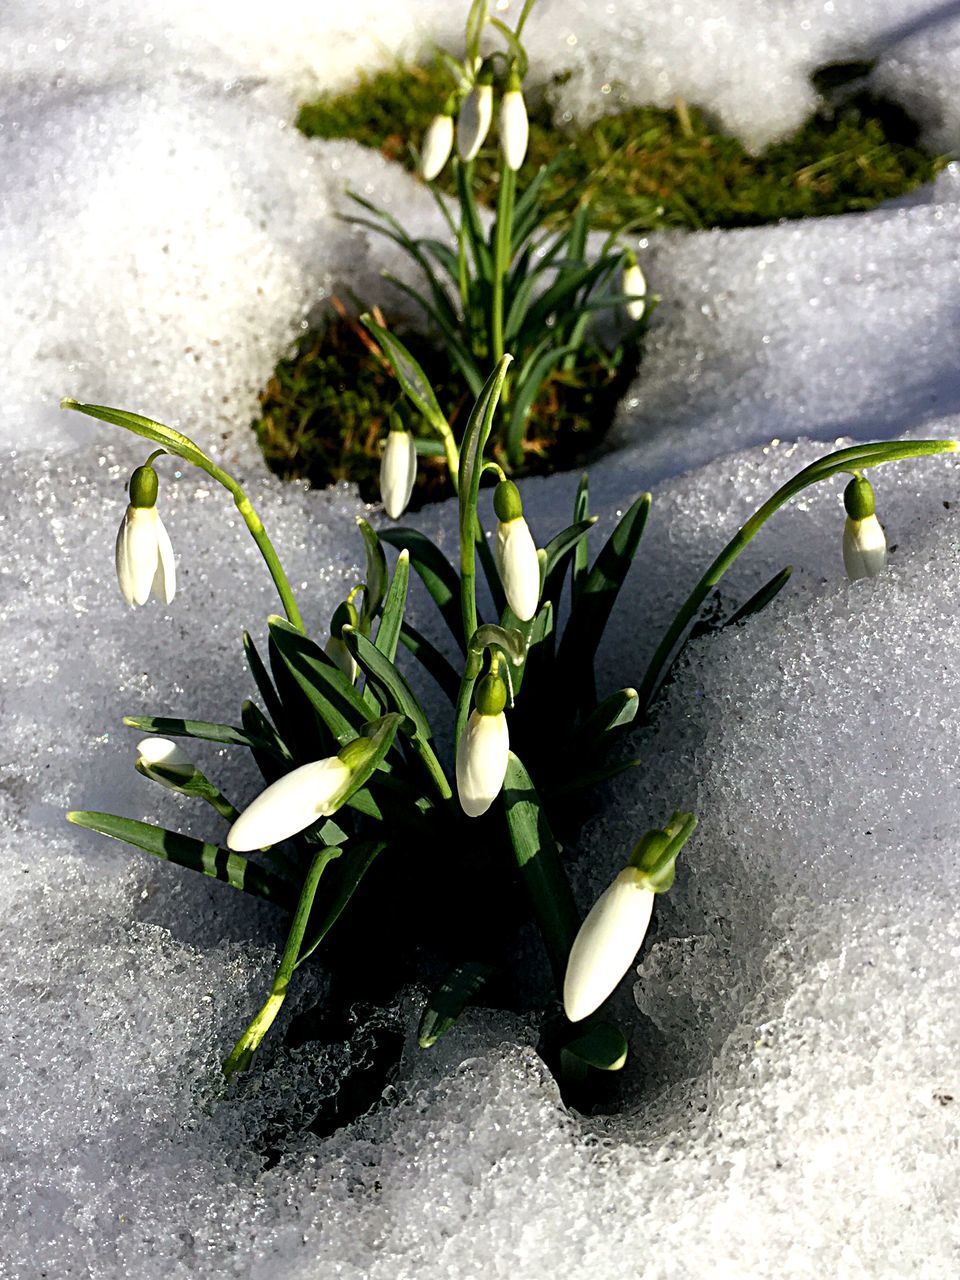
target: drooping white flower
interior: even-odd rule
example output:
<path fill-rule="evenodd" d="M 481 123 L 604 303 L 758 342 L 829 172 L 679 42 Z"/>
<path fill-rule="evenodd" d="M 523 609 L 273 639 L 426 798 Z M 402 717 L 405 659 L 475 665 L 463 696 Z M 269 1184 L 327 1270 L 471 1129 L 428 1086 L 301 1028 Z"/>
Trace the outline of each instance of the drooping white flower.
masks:
<path fill-rule="evenodd" d="M 351 779 L 351 768 L 336 755 L 298 767 L 266 788 L 243 812 L 230 828 L 226 841 L 229 848 L 239 853 L 267 847 L 287 839 L 336 811 Z"/>
<path fill-rule="evenodd" d="M 631 300 L 624 305 L 628 316 L 634 322 L 638 321 L 643 317 L 646 307 L 647 282 L 633 252 L 627 254 L 622 280 L 622 293 Z"/>
<path fill-rule="evenodd" d="M 493 114 L 493 71 L 489 66 L 483 66 L 480 71 L 476 81 L 461 105 L 456 127 L 457 150 L 461 161 L 467 163 L 476 157 L 489 131 Z"/>
<path fill-rule="evenodd" d="M 495 491 L 494 504 L 498 520 L 495 545 L 495 559 L 508 604 L 519 620 L 530 621 L 536 613 L 541 589 L 540 566 L 534 541 L 522 512 L 522 506 L 517 486 L 508 480 L 500 483 Z"/>
<path fill-rule="evenodd" d="M 151 592 L 166 605 L 173 600 L 176 588 L 176 570 L 172 544 L 156 508 L 157 478 L 153 468 L 148 465 L 134 470 L 130 485 L 131 499 L 119 528 L 116 545 L 116 570 L 121 592 L 130 606 L 146 604 Z"/>
<path fill-rule="evenodd" d="M 438 176 L 446 164 L 452 150 L 454 138 L 454 122 L 451 114 L 444 112 L 435 116 L 429 126 L 424 138 L 420 159 L 421 176 L 427 181 L 431 181 Z"/>
<path fill-rule="evenodd" d="M 625 868 L 599 897 L 584 920 L 570 951 L 564 980 L 563 999 L 566 1016 L 572 1022 L 580 1021 L 595 1011 L 613 991 L 629 968 L 640 947 L 650 922 L 655 896 L 643 872 L 633 865 Z"/>
<path fill-rule="evenodd" d="M 173 775 L 178 780 L 188 782 L 196 774 L 196 766 L 187 753 L 175 742 L 164 737 L 152 736 L 141 740 L 137 745 L 137 766 L 140 771 L 163 785 L 171 786 L 174 780 L 165 775 Z M 164 770 L 164 775 L 155 771 L 154 766 L 159 766 Z"/>
<path fill-rule="evenodd" d="M 848 577 L 854 581 L 879 574 L 886 565 L 887 547 L 885 534 L 875 514 L 875 501 L 872 487 L 867 479 L 858 476 L 849 482 L 844 493 L 844 503 L 847 514 L 842 545 L 844 565 Z"/>
<path fill-rule="evenodd" d="M 459 800 L 464 813 L 469 817 L 477 817 L 487 811 L 502 789 L 508 761 L 509 733 L 505 715 L 506 689 L 499 676 L 487 675 L 478 683 L 474 708 L 457 744 L 456 775 Z"/>
<path fill-rule="evenodd" d="M 501 104 L 499 118 L 499 135 L 505 163 L 509 169 L 515 171 L 520 169 L 526 156 L 529 136 L 529 125 L 527 112 L 518 74 L 512 70 Z"/>
<path fill-rule="evenodd" d="M 387 514 L 391 519 L 396 519 L 402 514 L 410 500 L 416 478 L 417 464 L 414 437 L 395 422 L 388 434 L 381 461 L 380 480 L 381 497 Z"/>

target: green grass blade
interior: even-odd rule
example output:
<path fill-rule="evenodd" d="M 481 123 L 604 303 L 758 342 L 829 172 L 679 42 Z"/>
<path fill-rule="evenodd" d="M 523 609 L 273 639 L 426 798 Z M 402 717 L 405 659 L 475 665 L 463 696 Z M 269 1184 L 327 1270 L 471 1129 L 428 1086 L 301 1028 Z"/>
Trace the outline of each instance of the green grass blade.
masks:
<path fill-rule="evenodd" d="M 252 736 L 242 729 L 230 725 L 171 717 L 147 716 L 124 716 L 123 724 L 149 734 L 173 737 L 186 737 L 233 746 L 238 746 L 265 751 L 276 751 L 275 743 L 266 739 Z"/>
<path fill-rule="evenodd" d="M 747 618 L 760 612 L 769 605 L 786 585 L 792 574 L 793 570 L 792 566 L 787 566 L 773 577 L 752 596 L 723 623 L 723 628 L 735 625 Z"/>
<path fill-rule="evenodd" d="M 406 527 L 392 527 L 381 531 L 381 539 L 391 545 L 408 551 L 412 565 L 421 579 L 461 649 L 465 651 L 466 646 L 460 614 L 460 581 L 456 571 L 436 545 L 428 537 L 417 530 Z"/>
<path fill-rule="evenodd" d="M 453 1027 L 467 1006 L 475 999 L 494 971 L 493 965 L 477 961 L 465 961 L 455 966 L 431 994 L 423 1011 L 418 1030 L 418 1043 L 421 1049 L 429 1049 L 449 1030 Z"/>
<path fill-rule="evenodd" d="M 576 545 L 574 553 L 571 596 L 574 602 L 581 593 L 588 575 L 589 557 L 588 539 L 585 539 Z M 589 518 L 589 475 L 585 471 L 580 478 L 575 496 L 573 518 L 574 525 Z"/>
<path fill-rule="evenodd" d="M 283 707 L 278 693 L 249 632 L 243 631 L 243 645 L 245 656 L 258 689 L 265 705 L 267 714 L 276 726 L 283 721 Z"/>
<path fill-rule="evenodd" d="M 331 662 L 316 644 L 275 614 L 268 621 L 271 636 L 287 669 L 300 690 L 328 730 L 341 746 L 354 739 L 372 718 L 371 709 L 341 670 Z"/>
<path fill-rule="evenodd" d="M 357 522 L 364 544 L 366 566 L 365 577 L 367 595 L 364 607 L 368 617 L 373 618 L 378 613 L 385 596 L 389 574 L 386 558 L 381 541 L 377 533 L 367 521 L 361 517 L 357 517 Z"/>
<path fill-rule="evenodd" d="M 402 550 L 397 560 L 392 581 L 385 601 L 383 615 L 380 622 L 375 640 L 376 648 L 392 663 L 396 656 L 398 642 L 402 626 L 408 588 L 410 556 L 408 551 Z"/>
<path fill-rule="evenodd" d="M 589 517 L 570 526 L 555 536 L 545 547 L 544 583 L 541 599 L 552 601 L 555 607 L 558 605 L 567 569 L 572 561 L 577 549 L 582 544 L 586 550 L 586 540 L 590 530 L 596 522 L 596 518 Z"/>

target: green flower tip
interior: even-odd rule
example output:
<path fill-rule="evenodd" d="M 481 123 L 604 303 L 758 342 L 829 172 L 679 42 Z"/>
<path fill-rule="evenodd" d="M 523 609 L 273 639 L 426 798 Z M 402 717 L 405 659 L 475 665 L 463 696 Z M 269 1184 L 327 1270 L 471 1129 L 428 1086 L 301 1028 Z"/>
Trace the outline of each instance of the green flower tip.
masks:
<path fill-rule="evenodd" d="M 505 479 L 497 485 L 494 495 L 494 507 L 498 520 L 504 523 L 520 518 L 523 514 L 523 508 L 518 488 L 513 481 Z"/>
<path fill-rule="evenodd" d="M 503 712 L 507 699 L 507 691 L 503 679 L 492 674 L 488 674 L 478 682 L 475 698 L 475 706 L 482 716 L 495 716 Z"/>
<path fill-rule="evenodd" d="M 843 497 L 844 505 L 847 514 L 852 520 L 861 521 L 866 519 L 875 514 L 875 501 L 873 488 L 871 484 L 866 478 L 861 476 L 851 480 L 845 488 Z"/>
<path fill-rule="evenodd" d="M 156 505 L 158 490 L 158 477 L 152 466 L 148 463 L 135 469 L 131 476 L 129 487 L 131 503 L 135 508 L 150 508 Z"/>

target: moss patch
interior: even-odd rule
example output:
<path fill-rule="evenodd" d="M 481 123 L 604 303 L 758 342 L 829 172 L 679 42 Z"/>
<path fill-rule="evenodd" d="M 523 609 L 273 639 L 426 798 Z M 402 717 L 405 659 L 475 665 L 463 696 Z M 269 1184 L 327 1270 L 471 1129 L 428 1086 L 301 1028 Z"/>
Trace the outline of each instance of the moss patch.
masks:
<path fill-rule="evenodd" d="M 305 333 L 290 356 L 281 361 L 261 397 L 261 415 L 254 424 L 262 451 L 272 471 L 285 478 L 304 478 L 317 488 L 345 478 L 356 482 L 365 500 L 379 499 L 380 442 L 387 432 L 389 410 L 395 406 L 406 411 L 394 376 L 366 331 L 340 309 L 320 331 Z M 578 466 L 593 453 L 607 431 L 618 401 L 636 372 L 639 354 L 634 350 L 612 378 L 600 364 L 550 378 L 531 410 L 526 433 L 524 471 L 533 474 Z M 423 335 L 391 325 L 425 370 L 458 439 L 471 409 L 470 395 L 437 348 Z M 450 495 L 451 491 L 443 457 L 420 457 L 412 507 Z M 422 424 L 409 423 L 418 438 L 436 440 Z"/>
<path fill-rule="evenodd" d="M 792 137 L 752 156 L 737 139 L 714 130 L 706 114 L 694 108 L 678 111 L 639 106 L 605 116 L 586 128 L 557 128 L 552 121 L 549 90 L 530 103 L 530 147 L 521 179 L 561 153 L 564 157 L 548 188 L 548 199 L 574 192 L 590 200 L 592 224 L 607 229 L 638 221 L 641 227 L 733 228 L 872 208 L 931 179 L 943 165 L 943 159 L 927 155 L 917 144 L 917 129 L 900 108 L 862 93 L 851 96 L 839 107 L 816 114 Z M 418 143 L 450 87 L 441 67 L 398 66 L 362 78 L 355 88 L 341 94 L 326 95 L 301 109 L 297 126 L 310 137 L 355 139 L 412 168 L 409 142 Z M 496 194 L 495 151 L 491 146 L 476 162 L 481 198 L 491 204 Z M 450 183 L 447 172 L 438 181 Z"/>

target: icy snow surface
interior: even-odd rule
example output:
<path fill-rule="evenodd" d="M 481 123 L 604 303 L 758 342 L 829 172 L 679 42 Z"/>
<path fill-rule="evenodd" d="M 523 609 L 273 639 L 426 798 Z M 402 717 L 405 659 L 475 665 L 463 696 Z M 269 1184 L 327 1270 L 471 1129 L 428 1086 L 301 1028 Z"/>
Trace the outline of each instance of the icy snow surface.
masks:
<path fill-rule="evenodd" d="M 356 497 L 348 488 L 310 494 L 265 477 L 245 430 L 257 392 L 302 318 L 336 289 L 374 298 L 387 251 L 332 219 L 346 180 L 423 226 L 433 214 L 418 185 L 354 145 L 308 143 L 289 126 L 298 96 L 436 33 L 452 40 L 460 11 L 442 4 L 397 5 L 8 3 L 0 20 L 0 279 L 4 292 L 2 717 L 2 903 L 0 1276 L 357 1278 L 590 1277 L 945 1277 L 960 1264 L 955 1172 L 958 1146 L 960 633 L 955 628 L 960 474 L 952 461 L 899 464 L 878 475 L 879 510 L 896 550 L 882 579 L 850 586 L 841 576 L 839 481 L 782 513 L 746 555 L 724 598 L 739 601 L 788 561 L 797 571 L 777 605 L 747 627 L 695 646 L 655 725 L 636 740 L 645 769 L 617 785 L 575 856 L 583 903 L 609 878 L 636 833 L 683 806 L 703 819 L 619 1006 L 635 1048 L 623 1116 L 585 1119 L 564 1112 L 521 1018 L 478 1013 L 428 1055 L 409 1045 L 388 1106 L 328 1140 L 293 1135 L 341 1078 L 343 1052 L 267 1048 L 256 1070 L 224 1095 L 215 1066 L 262 997 L 282 932 L 279 917 L 236 893 L 65 827 L 62 810 L 82 804 L 216 833 L 131 770 L 136 733 L 119 728 L 122 713 L 182 711 L 220 719 L 250 693 L 237 639 L 275 607 L 260 562 L 225 497 L 200 475 L 163 464 L 162 509 L 179 555 L 181 590 L 171 609 L 125 610 L 110 568 L 126 473 L 144 450 L 54 406 L 64 392 L 156 414 L 238 462 L 318 631 L 357 572 Z M 818 454 L 835 435 L 957 434 L 958 189 L 951 171 L 918 201 L 870 215 L 742 233 L 656 238 L 643 250 L 653 286 L 666 297 L 640 378 L 591 486 L 603 530 L 641 489 L 658 482 L 647 545 L 601 659 L 603 688 L 637 681 L 650 644 L 700 567 L 776 484 Z M 635 98 L 703 100 L 754 141 L 795 124 L 809 106 L 806 72 L 900 31 L 878 70 L 948 141 L 955 136 L 956 4 L 925 25 L 932 4 L 541 3 L 530 30 L 537 67 L 574 66 L 568 109 L 588 111 L 602 84 L 623 79 Z M 528 485 L 530 521 L 543 542 L 569 511 L 574 479 L 561 476 Z M 254 780 L 241 762 L 212 746 L 197 753 L 230 794 L 249 795 Z M 449 547 L 454 513 L 441 507 L 419 521 Z M 399 1013 L 412 1036 L 414 999 Z"/>

